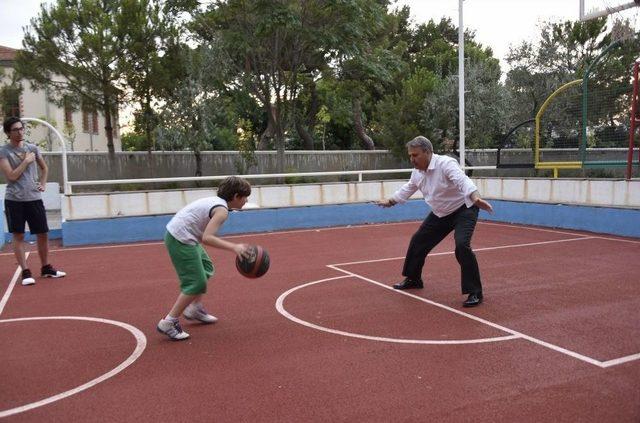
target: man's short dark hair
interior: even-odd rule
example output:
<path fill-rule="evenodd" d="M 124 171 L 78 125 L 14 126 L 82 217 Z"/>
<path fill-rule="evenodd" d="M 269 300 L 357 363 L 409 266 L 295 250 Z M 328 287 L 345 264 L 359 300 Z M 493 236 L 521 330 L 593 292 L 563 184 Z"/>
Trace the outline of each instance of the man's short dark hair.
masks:
<path fill-rule="evenodd" d="M 409 148 L 420 148 L 424 151 L 433 153 L 433 146 L 430 140 L 423 136 L 418 136 L 406 143 L 406 147 Z"/>
<path fill-rule="evenodd" d="M 14 116 L 5 119 L 3 125 L 4 132 L 9 135 L 12 126 L 16 123 L 18 122 L 22 122 L 20 118 Z"/>
<path fill-rule="evenodd" d="M 219 186 L 217 192 L 217 196 L 227 201 L 231 201 L 236 194 L 242 197 L 246 197 L 250 196 L 251 192 L 251 186 L 248 181 L 242 178 L 234 176 L 232 176 L 223 180 Z"/>

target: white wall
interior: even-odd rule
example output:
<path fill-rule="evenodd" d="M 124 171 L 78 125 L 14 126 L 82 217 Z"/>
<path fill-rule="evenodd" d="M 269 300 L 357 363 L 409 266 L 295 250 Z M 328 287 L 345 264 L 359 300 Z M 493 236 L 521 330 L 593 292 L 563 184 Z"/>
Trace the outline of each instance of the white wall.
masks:
<path fill-rule="evenodd" d="M 45 119 L 50 122 L 54 122 L 57 129 L 64 134 L 64 110 L 53 103 L 47 102 L 44 90 L 32 90 L 30 83 L 25 80 L 21 80 L 23 90 L 21 98 L 21 117 L 27 117 Z M 84 133 L 82 127 L 82 113 L 79 109 L 72 114 L 72 120 L 76 133 L 73 147 L 73 151 L 92 151 L 90 147 L 93 145 L 93 151 L 103 151 L 107 151 L 107 141 L 105 129 L 105 120 L 103 115 L 98 113 L 98 120 L 99 134 Z M 36 125 L 27 134 L 27 138 L 30 142 L 37 143 L 47 139 L 47 129 L 42 125 Z M 0 84 L 10 83 L 13 68 L 4 68 L 6 73 L 0 80 Z M 51 136 L 52 144 L 51 151 L 60 151 L 61 149 L 55 136 Z M 114 147 L 116 151 L 122 151 L 120 136 L 114 138 Z M 68 143 L 68 150 L 71 150 L 71 143 Z"/>
<path fill-rule="evenodd" d="M 633 208 L 640 208 L 640 180 L 627 181 L 622 180 L 537 179 L 472 178 L 478 187 L 484 198 L 491 199 L 542 203 L 554 203 Z M 94 194 L 75 194 L 62 198 L 62 213 L 65 220 L 168 214 L 174 213 L 190 202 L 202 197 L 214 195 L 215 191 L 211 189 L 145 191 L 124 193 Z M 362 182 L 303 184 L 298 185 L 254 186 L 249 201 L 256 207 L 274 208 L 300 206 L 367 202 L 387 198 L 406 181 L 404 180 Z M 420 194 L 416 193 L 412 198 L 421 198 Z"/>
<path fill-rule="evenodd" d="M 60 185 L 55 182 L 47 182 L 45 191 L 41 194 L 47 215 L 48 224 L 50 229 L 59 229 L 61 226 L 62 213 L 61 215 L 62 201 L 63 197 L 60 193 Z M 0 201 L 4 201 L 4 199 L 6 188 L 6 184 L 0 184 Z M 7 230 L 6 216 L 3 212 L 2 218 L 4 221 L 4 229 Z"/>

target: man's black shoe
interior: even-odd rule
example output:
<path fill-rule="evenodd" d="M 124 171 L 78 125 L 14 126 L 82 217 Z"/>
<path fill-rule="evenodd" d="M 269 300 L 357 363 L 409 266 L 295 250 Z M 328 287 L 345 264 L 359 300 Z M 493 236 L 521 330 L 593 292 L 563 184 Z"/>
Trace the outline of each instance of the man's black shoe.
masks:
<path fill-rule="evenodd" d="M 463 306 L 466 307 L 473 307 L 478 305 L 482 302 L 483 298 L 483 294 L 481 293 L 473 293 L 468 296 L 467 300 L 463 302 Z"/>
<path fill-rule="evenodd" d="M 415 280 L 413 280 L 409 278 L 405 278 L 402 282 L 392 285 L 394 289 L 402 290 L 409 289 L 422 289 L 423 287 L 423 282 L 421 279 Z"/>

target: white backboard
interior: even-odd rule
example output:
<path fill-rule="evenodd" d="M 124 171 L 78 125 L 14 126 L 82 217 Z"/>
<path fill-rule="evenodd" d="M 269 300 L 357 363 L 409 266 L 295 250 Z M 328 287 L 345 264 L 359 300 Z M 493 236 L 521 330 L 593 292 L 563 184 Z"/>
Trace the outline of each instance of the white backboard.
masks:
<path fill-rule="evenodd" d="M 579 4 L 579 17 L 581 21 L 585 21 L 603 16 L 619 14 L 622 17 L 630 17 L 640 9 L 640 0 L 578 0 Z"/>

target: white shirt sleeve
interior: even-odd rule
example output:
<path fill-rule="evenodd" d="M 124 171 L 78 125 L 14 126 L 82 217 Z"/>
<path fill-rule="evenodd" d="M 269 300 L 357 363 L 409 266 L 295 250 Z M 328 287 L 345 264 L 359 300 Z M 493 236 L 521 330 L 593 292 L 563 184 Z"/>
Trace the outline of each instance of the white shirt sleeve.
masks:
<path fill-rule="evenodd" d="M 419 188 L 417 184 L 414 179 L 415 175 L 415 171 L 413 171 L 410 178 L 408 182 L 406 183 L 393 194 L 391 198 L 394 201 L 401 204 L 406 203 L 408 200 Z"/>
<path fill-rule="evenodd" d="M 474 183 L 471 180 L 464 172 L 455 161 L 449 161 L 445 163 L 443 170 L 446 176 L 458 189 L 464 196 L 465 206 L 470 207 L 474 204 L 470 197 L 472 193 L 478 190 Z"/>

